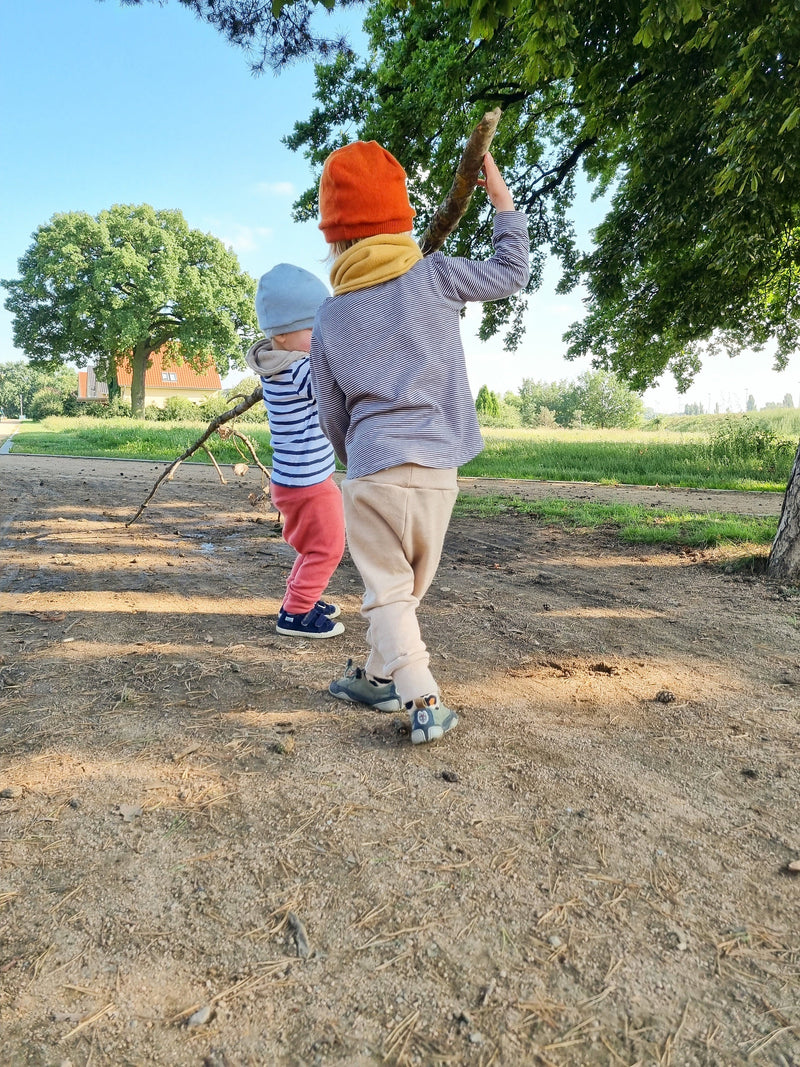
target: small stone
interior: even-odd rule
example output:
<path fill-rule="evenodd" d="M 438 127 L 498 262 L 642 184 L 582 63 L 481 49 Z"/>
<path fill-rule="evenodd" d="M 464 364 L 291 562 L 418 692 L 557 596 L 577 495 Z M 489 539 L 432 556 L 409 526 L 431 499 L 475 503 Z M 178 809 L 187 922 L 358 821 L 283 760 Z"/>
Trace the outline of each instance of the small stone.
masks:
<path fill-rule="evenodd" d="M 560 948 L 563 944 L 562 939 L 557 935 L 551 935 L 548 939 L 548 943 L 554 948 Z"/>
<path fill-rule="evenodd" d="M 207 1004 L 201 1007 L 190 1016 L 186 1024 L 188 1028 L 193 1028 L 204 1025 L 210 1020 L 212 1013 L 212 1006 Z"/>
<path fill-rule="evenodd" d="M 23 794 L 23 788 L 20 786 L 11 786 L 5 787 L 0 791 L 0 799 L 19 799 Z"/>
<path fill-rule="evenodd" d="M 142 809 L 139 805 L 119 804 L 115 810 L 115 814 L 117 814 L 127 823 L 132 823 L 137 818 L 141 817 L 142 813 Z"/>
<path fill-rule="evenodd" d="M 72 797 L 69 801 L 69 807 L 75 810 L 79 810 L 82 806 L 82 800 L 78 797 Z"/>
<path fill-rule="evenodd" d="M 656 702 L 667 704 L 675 701 L 675 695 L 671 690 L 663 689 L 658 692 L 654 698 Z"/>

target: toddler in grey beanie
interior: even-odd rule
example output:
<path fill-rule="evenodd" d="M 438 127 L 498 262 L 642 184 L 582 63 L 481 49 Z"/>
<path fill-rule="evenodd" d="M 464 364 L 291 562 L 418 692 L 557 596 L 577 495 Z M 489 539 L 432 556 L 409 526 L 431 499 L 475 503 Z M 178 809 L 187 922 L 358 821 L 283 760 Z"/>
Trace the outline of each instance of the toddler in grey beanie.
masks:
<path fill-rule="evenodd" d="M 256 312 L 260 328 L 267 337 L 312 328 L 317 310 L 324 300 L 329 297 L 329 291 L 317 277 L 304 269 L 287 263 L 280 263 L 260 278 L 255 301 Z"/>

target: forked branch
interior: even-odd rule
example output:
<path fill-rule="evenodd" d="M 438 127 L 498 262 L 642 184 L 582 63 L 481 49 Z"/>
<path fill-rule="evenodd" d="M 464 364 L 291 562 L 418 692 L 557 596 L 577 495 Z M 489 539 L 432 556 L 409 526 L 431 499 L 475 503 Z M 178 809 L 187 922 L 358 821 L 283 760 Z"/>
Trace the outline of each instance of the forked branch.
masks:
<path fill-rule="evenodd" d="M 231 409 L 214 418 L 201 436 L 179 457 L 167 466 L 138 510 L 135 516 L 125 524 L 127 528 L 138 520 L 155 494 L 160 484 L 166 479 L 171 479 L 180 464 L 194 454 L 197 450 L 202 448 L 210 455 L 204 444 L 220 427 L 234 419 L 254 406 L 263 399 L 263 391 L 260 383 L 258 388 Z M 259 462 L 258 464 L 262 471 L 268 475 L 266 468 Z M 214 460 L 215 467 L 220 474 L 218 466 Z"/>

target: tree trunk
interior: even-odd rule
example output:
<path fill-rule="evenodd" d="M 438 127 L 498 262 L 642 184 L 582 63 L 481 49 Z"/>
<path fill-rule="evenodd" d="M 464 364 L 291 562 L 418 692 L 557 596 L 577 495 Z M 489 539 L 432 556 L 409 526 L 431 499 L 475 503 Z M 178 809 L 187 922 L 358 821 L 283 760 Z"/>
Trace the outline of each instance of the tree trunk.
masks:
<path fill-rule="evenodd" d="M 424 256 L 437 251 L 455 229 L 468 207 L 480 174 L 484 155 L 489 149 L 502 113 L 499 107 L 492 111 L 486 112 L 469 137 L 448 194 L 436 210 L 427 229 L 420 239 L 420 247 Z"/>
<path fill-rule="evenodd" d="M 800 447 L 798 447 L 793 468 L 787 486 L 776 536 L 771 548 L 768 563 L 767 574 L 772 578 L 788 580 L 800 586 Z"/>
<path fill-rule="evenodd" d="M 140 341 L 134 349 L 131 357 L 132 367 L 131 398 L 131 410 L 134 417 L 143 417 L 145 402 L 145 376 L 150 356 L 151 350 L 146 341 Z"/>

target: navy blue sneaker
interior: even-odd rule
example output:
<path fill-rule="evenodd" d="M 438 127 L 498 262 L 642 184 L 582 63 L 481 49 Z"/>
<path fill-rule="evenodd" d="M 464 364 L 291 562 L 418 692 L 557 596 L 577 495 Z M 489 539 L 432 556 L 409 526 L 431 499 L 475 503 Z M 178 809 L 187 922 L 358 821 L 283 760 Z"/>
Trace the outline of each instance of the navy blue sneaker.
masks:
<path fill-rule="evenodd" d="M 303 615 L 287 613 L 282 607 L 278 615 L 276 626 L 277 633 L 288 636 L 323 639 L 337 636 L 344 632 L 344 625 L 340 622 L 335 622 L 316 605 L 310 611 Z"/>
<path fill-rule="evenodd" d="M 425 743 L 440 739 L 447 732 L 455 728 L 459 720 L 456 714 L 440 702 L 434 694 L 418 698 L 406 705 L 411 721 L 411 740 L 413 744 Z"/>
<path fill-rule="evenodd" d="M 320 599 L 316 602 L 315 607 L 319 609 L 325 616 L 331 619 L 335 619 L 341 614 L 341 610 L 339 606 Z"/>

